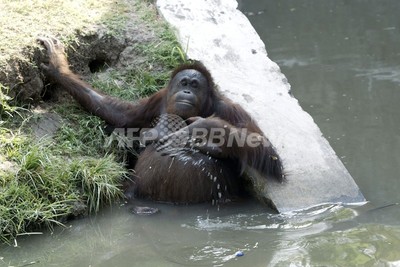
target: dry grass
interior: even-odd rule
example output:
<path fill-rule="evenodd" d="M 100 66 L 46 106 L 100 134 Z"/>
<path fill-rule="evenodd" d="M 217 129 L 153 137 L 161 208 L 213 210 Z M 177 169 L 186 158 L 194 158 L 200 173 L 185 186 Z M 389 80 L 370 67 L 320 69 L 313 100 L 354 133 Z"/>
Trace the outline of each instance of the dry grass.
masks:
<path fill-rule="evenodd" d="M 27 46 L 31 45 L 35 45 L 37 37 L 44 34 L 50 34 L 68 37 L 74 36 L 77 29 L 83 31 L 88 30 L 95 25 L 103 24 L 111 29 L 119 27 L 123 24 L 128 7 L 125 1 L 105 0 L 75 0 L 71 1 L 57 0 L 2 0 L 0 3 L 0 65 L 4 65 L 10 59 L 21 55 L 22 50 Z"/>

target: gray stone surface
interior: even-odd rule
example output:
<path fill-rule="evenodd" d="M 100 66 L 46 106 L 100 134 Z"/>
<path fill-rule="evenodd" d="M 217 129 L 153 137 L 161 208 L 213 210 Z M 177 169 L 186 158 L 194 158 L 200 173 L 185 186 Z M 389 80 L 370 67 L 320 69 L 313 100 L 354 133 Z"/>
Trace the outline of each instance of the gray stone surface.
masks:
<path fill-rule="evenodd" d="M 187 54 L 189 58 L 202 61 L 211 72 L 222 93 L 234 101 L 241 104 L 258 122 L 260 126 L 275 147 L 283 160 L 287 181 L 283 184 L 267 181 L 253 170 L 248 171 L 255 180 L 257 191 L 260 197 L 271 203 L 278 211 L 283 212 L 302 209 L 325 203 L 357 203 L 365 200 L 358 187 L 342 163 L 336 155 L 309 114 L 302 110 L 297 100 L 289 94 L 290 85 L 278 66 L 268 58 L 265 46 L 246 17 L 237 8 L 237 1 L 231 0 L 158 0 L 157 5 L 160 13 L 177 31 L 177 35 L 183 48 L 187 48 Z"/>
<path fill-rule="evenodd" d="M 31 128 L 34 134 L 38 139 L 42 139 L 46 138 L 51 139 L 59 128 L 60 128 L 62 124 L 62 120 L 61 116 L 55 113 L 49 112 L 40 108 L 37 108 L 33 111 L 35 115 L 36 113 L 37 118 L 35 122 L 31 125 Z"/>

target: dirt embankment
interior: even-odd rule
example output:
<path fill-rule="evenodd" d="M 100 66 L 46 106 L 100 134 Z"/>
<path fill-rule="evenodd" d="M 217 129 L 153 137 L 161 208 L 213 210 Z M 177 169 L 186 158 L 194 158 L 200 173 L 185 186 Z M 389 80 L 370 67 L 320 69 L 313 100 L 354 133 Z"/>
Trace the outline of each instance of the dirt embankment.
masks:
<path fill-rule="evenodd" d="M 150 28 L 139 20 L 136 14 L 131 13 L 126 20 L 126 25 L 117 32 L 110 31 L 106 26 L 94 26 L 89 30 L 82 31 L 77 28 L 73 42 L 67 44 L 66 51 L 72 69 L 84 77 L 88 77 L 92 73 L 103 71 L 110 68 L 120 71 L 124 71 L 136 67 L 146 61 L 137 45 L 154 42 L 157 37 Z M 0 70 L 0 82 L 4 87 L 9 88 L 8 93 L 12 98 L 23 104 L 27 103 L 32 104 L 38 103 L 49 96 L 49 91 L 46 90 L 47 82 L 41 72 L 39 64 L 46 61 L 44 49 L 38 45 L 27 45 L 21 52 L 21 56 L 9 59 Z"/>

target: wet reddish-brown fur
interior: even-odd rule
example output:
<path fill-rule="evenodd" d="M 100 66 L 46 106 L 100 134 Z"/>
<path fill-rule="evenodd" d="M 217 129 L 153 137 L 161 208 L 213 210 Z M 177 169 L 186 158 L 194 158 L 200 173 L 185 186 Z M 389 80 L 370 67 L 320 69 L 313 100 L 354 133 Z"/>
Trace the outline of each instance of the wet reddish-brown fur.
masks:
<path fill-rule="evenodd" d="M 184 147 L 177 153 L 167 153 L 158 151 L 155 145 L 151 144 L 140 154 L 135 167 L 136 174 L 129 188 L 137 197 L 148 198 L 159 201 L 182 203 L 194 203 L 214 200 L 222 201 L 233 197 L 241 192 L 242 182 L 241 174 L 245 166 L 250 166 L 267 175 L 276 176 L 280 181 L 283 177 L 281 161 L 272 146 L 264 146 L 254 147 L 234 145 L 230 147 L 223 145 L 218 153 L 213 154 L 213 151 L 206 147 L 191 149 Z M 126 127 L 145 128 L 150 127 L 153 120 L 167 111 L 167 93 L 172 87 L 171 83 L 165 88 L 150 96 L 135 103 L 118 99 L 108 96 L 93 88 L 70 70 L 61 44 L 55 39 L 43 38 L 39 39 L 47 49 L 50 60 L 48 64 L 42 64 L 43 71 L 51 81 L 58 84 L 71 94 L 86 110 L 102 118 L 106 122 L 114 127 Z M 206 99 L 203 105 L 194 105 L 199 109 L 198 118 L 188 121 L 193 123 L 188 126 L 190 131 L 195 127 L 207 128 L 220 127 L 226 129 L 225 138 L 231 133 L 245 127 L 249 133 L 256 133 L 262 138 L 266 138 L 256 123 L 251 117 L 240 105 L 233 103 L 218 92 L 210 73 L 203 64 L 197 62 L 192 64 L 186 64 L 179 67 L 172 73 L 171 80 L 178 75 L 187 70 L 197 70 L 207 81 L 207 87 L 200 90 L 206 90 L 205 95 Z"/>

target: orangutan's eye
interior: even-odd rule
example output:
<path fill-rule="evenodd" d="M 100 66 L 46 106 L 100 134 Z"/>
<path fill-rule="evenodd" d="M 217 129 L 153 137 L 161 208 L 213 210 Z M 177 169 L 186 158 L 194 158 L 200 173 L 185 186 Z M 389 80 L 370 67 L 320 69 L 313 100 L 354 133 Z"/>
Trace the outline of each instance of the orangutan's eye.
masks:
<path fill-rule="evenodd" d="M 180 83 L 182 86 L 186 87 L 188 84 L 186 77 L 185 79 L 182 79 Z"/>

